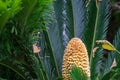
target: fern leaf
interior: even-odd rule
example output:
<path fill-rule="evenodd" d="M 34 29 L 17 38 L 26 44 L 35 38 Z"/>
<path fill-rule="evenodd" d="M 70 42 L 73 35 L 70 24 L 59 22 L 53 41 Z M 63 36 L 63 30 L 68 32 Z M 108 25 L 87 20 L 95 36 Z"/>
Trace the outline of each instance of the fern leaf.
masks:
<path fill-rule="evenodd" d="M 106 31 L 108 26 L 110 15 L 110 1 L 108 0 L 107 1 L 105 0 L 100 1 L 99 6 L 98 4 L 98 8 L 97 10 L 96 4 L 94 0 L 92 0 L 89 2 L 88 9 L 88 21 L 84 31 L 84 32 L 83 36 L 84 34 L 83 40 L 84 38 L 84 43 L 86 44 L 88 51 L 90 60 L 91 72 L 91 76 L 92 74 L 91 79 L 93 79 L 94 80 L 96 76 L 100 70 L 100 67 L 102 63 L 101 61 L 102 57 L 102 50 L 96 51 L 94 59 L 93 56 L 93 49 L 95 46 L 95 41 L 99 39 L 105 39 Z M 89 33 L 91 34 L 88 34 Z"/>

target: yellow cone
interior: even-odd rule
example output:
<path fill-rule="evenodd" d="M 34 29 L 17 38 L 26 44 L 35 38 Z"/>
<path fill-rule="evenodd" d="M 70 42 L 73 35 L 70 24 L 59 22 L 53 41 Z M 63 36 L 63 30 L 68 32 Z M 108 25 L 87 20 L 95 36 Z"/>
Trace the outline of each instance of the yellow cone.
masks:
<path fill-rule="evenodd" d="M 90 70 L 89 63 L 88 54 L 85 46 L 83 42 L 78 38 L 74 38 L 70 40 L 65 50 L 65 53 L 63 57 L 62 73 L 64 80 L 70 80 L 69 75 L 69 73 L 67 72 L 71 71 L 73 65 L 77 65 L 75 66 L 82 68 L 84 70 L 88 77 L 90 77 Z"/>

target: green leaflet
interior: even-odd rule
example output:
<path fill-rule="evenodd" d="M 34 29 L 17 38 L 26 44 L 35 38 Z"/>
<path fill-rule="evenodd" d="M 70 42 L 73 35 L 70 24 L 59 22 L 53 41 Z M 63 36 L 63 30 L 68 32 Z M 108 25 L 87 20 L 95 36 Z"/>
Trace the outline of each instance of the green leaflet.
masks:
<path fill-rule="evenodd" d="M 73 66 L 71 71 L 70 72 L 70 76 L 71 80 L 88 80 L 87 74 L 80 68 L 75 66 Z"/>

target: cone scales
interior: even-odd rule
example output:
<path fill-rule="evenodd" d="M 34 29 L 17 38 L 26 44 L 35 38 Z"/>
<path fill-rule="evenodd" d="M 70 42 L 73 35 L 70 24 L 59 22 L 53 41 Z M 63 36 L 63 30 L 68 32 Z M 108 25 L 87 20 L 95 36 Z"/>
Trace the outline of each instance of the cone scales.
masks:
<path fill-rule="evenodd" d="M 64 80 L 70 80 L 69 75 L 69 73 L 67 72 L 71 71 L 73 65 L 77 65 L 75 66 L 82 68 L 84 70 L 88 77 L 90 77 L 90 70 L 88 56 L 86 48 L 83 42 L 78 38 L 74 38 L 70 40 L 65 50 L 65 53 L 63 57 L 62 73 Z"/>

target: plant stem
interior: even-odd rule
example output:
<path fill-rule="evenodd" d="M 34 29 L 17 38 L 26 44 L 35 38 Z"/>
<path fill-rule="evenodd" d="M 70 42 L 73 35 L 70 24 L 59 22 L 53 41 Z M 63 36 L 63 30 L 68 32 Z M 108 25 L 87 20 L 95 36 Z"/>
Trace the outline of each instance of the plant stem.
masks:
<path fill-rule="evenodd" d="M 76 21 L 74 11 L 74 0 L 71 0 L 72 8 L 73 20 L 74 25 L 74 29 L 73 32 L 74 30 L 73 34 L 74 32 L 74 37 L 76 37 L 76 33 L 75 35 L 76 30 L 75 29 L 76 25 Z"/>
<path fill-rule="evenodd" d="M 116 51 L 119 55 L 120 53 L 116 48 Z"/>
<path fill-rule="evenodd" d="M 99 8 L 98 6 L 97 11 L 96 18 L 94 30 L 93 38 L 91 50 L 90 57 L 90 67 L 92 64 L 92 62 L 93 50 L 95 44 L 96 32 L 98 21 Z"/>

